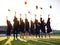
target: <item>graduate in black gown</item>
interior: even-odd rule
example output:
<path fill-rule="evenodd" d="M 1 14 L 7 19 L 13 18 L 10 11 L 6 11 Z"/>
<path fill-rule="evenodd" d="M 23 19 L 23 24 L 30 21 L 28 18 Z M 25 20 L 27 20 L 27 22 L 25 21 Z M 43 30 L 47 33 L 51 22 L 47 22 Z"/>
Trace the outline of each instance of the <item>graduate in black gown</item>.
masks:
<path fill-rule="evenodd" d="M 36 15 L 35 13 L 35 17 L 34 26 L 34 33 L 36 36 L 36 25 L 38 20 L 36 19 Z"/>
<path fill-rule="evenodd" d="M 13 33 L 14 39 L 17 39 L 19 28 L 19 22 L 16 17 L 15 15 L 14 18 L 13 23 L 14 21 L 13 28 Z"/>
<path fill-rule="evenodd" d="M 40 22 L 38 22 L 37 25 L 36 29 L 37 27 L 37 33 L 40 39 Z"/>
<path fill-rule="evenodd" d="M 37 18 L 36 20 L 36 14 L 35 17 L 35 23 L 34 21 L 35 27 L 35 31 L 36 37 L 39 36 L 40 38 L 40 25 L 39 27 L 40 23 L 39 25 Z"/>
<path fill-rule="evenodd" d="M 29 24 L 26 14 L 25 16 L 25 34 L 28 35 L 29 35 Z"/>
<path fill-rule="evenodd" d="M 9 39 L 11 34 L 12 24 L 11 23 L 7 18 L 7 39 Z"/>
<path fill-rule="evenodd" d="M 41 23 L 40 24 L 41 36 L 42 38 L 44 33 L 46 38 L 46 34 L 45 25 L 46 25 L 43 19 L 42 18 L 41 16 L 40 21 Z"/>
<path fill-rule="evenodd" d="M 35 34 L 36 32 L 36 38 L 38 36 L 40 32 L 39 29 L 38 25 L 38 21 L 39 20 L 35 19 L 36 23 L 35 22 L 36 27 L 35 31 L 36 30 Z M 40 36 L 39 35 L 39 37 L 40 37 Z"/>
<path fill-rule="evenodd" d="M 38 36 L 40 39 L 40 22 L 38 22 L 37 18 L 36 20 L 36 24 L 35 22 L 36 27 L 35 31 L 36 29 L 36 38 Z"/>
<path fill-rule="evenodd" d="M 44 33 L 45 39 L 46 37 L 46 29 L 45 28 L 46 24 L 43 19 L 42 25 L 43 23 L 42 30 L 43 35 Z"/>
<path fill-rule="evenodd" d="M 22 36 L 26 35 L 25 34 L 25 32 L 24 27 L 25 25 L 22 19 L 21 25 L 22 23 L 21 27 L 22 31 L 20 32 L 22 32 Z"/>
<path fill-rule="evenodd" d="M 50 19 L 48 14 L 48 18 L 46 26 L 47 26 L 47 32 L 49 36 L 50 39 L 50 35 L 51 33 L 49 32 L 53 32 L 52 31 L 50 23 Z"/>
<path fill-rule="evenodd" d="M 19 27 L 19 32 L 21 36 L 22 31 L 21 27 L 22 29 L 22 23 L 21 25 L 22 21 L 21 14 L 20 16 Z"/>
<path fill-rule="evenodd" d="M 20 20 L 19 29 L 20 35 L 25 35 L 23 34 L 25 33 L 24 30 L 24 23 L 22 17 L 21 19 L 21 14 L 20 16 Z M 22 36 L 20 36 L 20 37 L 21 37 Z"/>
<path fill-rule="evenodd" d="M 30 27 L 31 31 L 30 29 L 31 35 L 34 35 L 34 23 L 31 18 L 31 29 Z"/>

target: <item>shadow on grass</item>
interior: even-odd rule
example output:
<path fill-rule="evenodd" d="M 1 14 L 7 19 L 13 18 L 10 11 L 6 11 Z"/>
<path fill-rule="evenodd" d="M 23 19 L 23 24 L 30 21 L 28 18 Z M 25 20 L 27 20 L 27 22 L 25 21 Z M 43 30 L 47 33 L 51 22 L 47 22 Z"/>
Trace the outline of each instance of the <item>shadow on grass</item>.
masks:
<path fill-rule="evenodd" d="M 31 40 L 27 40 L 27 42 L 22 41 L 18 39 L 19 40 L 15 40 L 11 41 L 11 45 L 59 45 L 59 43 L 51 42 L 48 40 L 47 41 L 42 39 L 43 40 L 36 40 L 38 41 Z M 52 39 L 52 41 L 53 41 L 53 40 Z"/>
<path fill-rule="evenodd" d="M 23 39 L 27 41 L 26 43 L 25 41 L 25 45 L 53 45 L 51 43 L 47 43 L 41 40 L 37 41 L 39 40 L 35 41 L 37 40 L 27 40 L 23 38 L 21 39 Z"/>
<path fill-rule="evenodd" d="M 30 40 L 29 39 L 26 43 L 29 45 L 41 45 L 41 43 L 36 41 Z"/>
<path fill-rule="evenodd" d="M 17 40 L 13 40 L 11 41 L 11 45 L 26 45 L 26 42 L 22 41 L 18 39 Z"/>
<path fill-rule="evenodd" d="M 22 41 L 18 39 L 16 40 L 11 41 L 11 45 L 44 45 L 46 43 L 42 43 L 35 41 L 31 40 L 27 40 L 27 42 Z"/>
<path fill-rule="evenodd" d="M 0 45 L 4 45 L 5 43 L 8 39 L 3 39 L 5 40 L 0 41 Z"/>
<path fill-rule="evenodd" d="M 60 45 L 60 39 L 46 39 L 48 40 L 45 39 L 43 40 L 37 40 L 40 42 L 41 41 L 47 43 L 53 44 L 56 45 Z"/>
<path fill-rule="evenodd" d="M 40 43 L 38 42 L 34 42 L 36 41 L 29 40 L 26 42 L 22 41 L 18 39 L 19 40 L 15 40 L 11 41 L 11 45 L 40 45 Z"/>
<path fill-rule="evenodd" d="M 40 39 L 36 41 L 34 40 L 26 40 L 26 42 L 19 39 L 15 40 L 13 40 L 11 41 L 11 45 L 60 45 L 59 40 L 53 39 Z M 23 40 L 25 40 L 24 38 Z M 0 43 L 2 43 L 1 41 Z M 7 45 L 9 45 L 8 43 Z M 57 43 L 57 41 L 58 41 L 58 42 Z M 4 43 L 4 42 L 3 41 L 3 43 Z"/>
<path fill-rule="evenodd" d="M 31 44 L 29 45 L 52 45 L 49 43 L 47 43 L 40 41 L 41 42 L 37 41 L 29 40 L 26 42 Z"/>

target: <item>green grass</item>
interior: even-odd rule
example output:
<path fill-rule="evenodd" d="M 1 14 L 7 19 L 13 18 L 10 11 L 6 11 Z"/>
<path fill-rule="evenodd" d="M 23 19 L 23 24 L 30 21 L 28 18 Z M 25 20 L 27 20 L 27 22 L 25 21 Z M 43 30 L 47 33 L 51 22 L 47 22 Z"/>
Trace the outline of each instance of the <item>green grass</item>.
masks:
<path fill-rule="evenodd" d="M 18 39 L 17 40 L 13 40 L 15 39 L 11 36 L 8 40 L 5 35 L 3 38 L 1 35 L 0 40 L 0 45 L 60 45 L 60 36 L 53 36 L 50 38 L 46 37 L 48 38 L 37 38 L 33 36 L 30 36 L 22 38 L 18 37 Z"/>

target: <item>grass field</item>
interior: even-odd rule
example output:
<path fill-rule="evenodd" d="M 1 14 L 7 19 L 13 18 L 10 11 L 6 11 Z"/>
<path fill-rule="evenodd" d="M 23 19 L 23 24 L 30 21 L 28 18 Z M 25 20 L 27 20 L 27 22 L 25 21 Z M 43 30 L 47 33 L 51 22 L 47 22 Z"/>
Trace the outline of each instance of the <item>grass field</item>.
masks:
<path fill-rule="evenodd" d="M 46 37 L 48 38 L 37 38 L 33 36 L 30 36 L 22 38 L 20 38 L 19 36 L 17 40 L 13 40 L 15 39 L 11 36 L 8 40 L 5 36 L 1 37 L 3 36 L 0 36 L 0 45 L 60 45 L 60 36 L 51 36 L 51 38 Z"/>

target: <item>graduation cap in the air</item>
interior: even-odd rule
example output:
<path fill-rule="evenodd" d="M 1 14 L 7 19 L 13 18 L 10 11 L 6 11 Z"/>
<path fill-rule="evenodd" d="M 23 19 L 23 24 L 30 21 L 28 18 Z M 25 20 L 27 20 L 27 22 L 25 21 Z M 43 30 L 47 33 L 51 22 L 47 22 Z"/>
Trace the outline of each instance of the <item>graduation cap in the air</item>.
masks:
<path fill-rule="evenodd" d="M 50 6 L 50 10 L 52 8 L 51 4 Z"/>
<path fill-rule="evenodd" d="M 28 11 L 29 14 L 32 14 L 30 13 L 32 12 Z"/>
<path fill-rule="evenodd" d="M 36 9 L 38 9 L 38 6 L 36 4 Z"/>
<path fill-rule="evenodd" d="M 10 11 L 10 9 L 7 10 Z"/>
<path fill-rule="evenodd" d="M 27 2 L 27 1 L 25 1 L 24 3 L 26 6 Z"/>
<path fill-rule="evenodd" d="M 44 8 L 40 7 L 41 10 Z"/>

